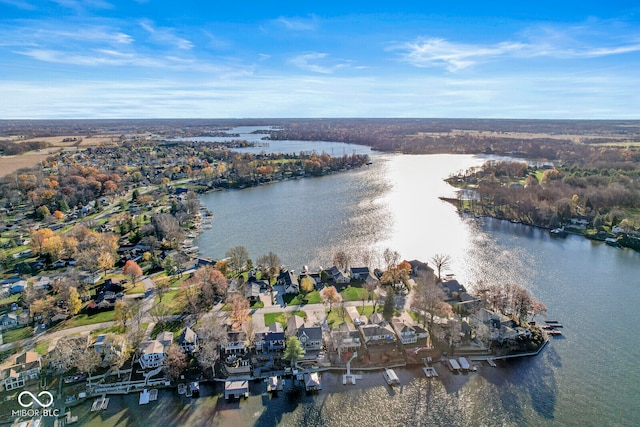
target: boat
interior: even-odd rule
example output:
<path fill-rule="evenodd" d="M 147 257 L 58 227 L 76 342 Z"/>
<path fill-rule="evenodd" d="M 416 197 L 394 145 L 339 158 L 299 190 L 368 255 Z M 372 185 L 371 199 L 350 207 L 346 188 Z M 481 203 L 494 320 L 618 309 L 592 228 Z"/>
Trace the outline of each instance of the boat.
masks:
<path fill-rule="evenodd" d="M 566 237 L 567 235 L 567 231 L 562 227 L 560 228 L 556 228 L 549 231 L 551 232 L 549 232 L 552 237 Z"/>
<path fill-rule="evenodd" d="M 613 246 L 617 246 L 618 244 L 618 239 L 609 237 L 605 239 L 605 243 L 608 245 Z"/>
<path fill-rule="evenodd" d="M 560 323 L 557 320 L 545 320 L 545 323 L 549 324 Z"/>
<path fill-rule="evenodd" d="M 199 397 L 200 391 L 199 386 L 199 382 L 191 382 L 189 388 L 193 397 Z"/>
<path fill-rule="evenodd" d="M 182 383 L 178 385 L 178 394 L 183 395 L 181 394 L 185 394 L 185 384 Z"/>
<path fill-rule="evenodd" d="M 459 357 L 459 364 L 462 370 L 467 371 L 471 370 L 470 369 L 470 365 L 466 358 L 464 357 Z"/>
<path fill-rule="evenodd" d="M 447 360 L 449 367 L 449 369 L 453 372 L 459 371 L 461 368 L 456 359 L 452 358 L 451 358 Z"/>
<path fill-rule="evenodd" d="M 265 380 L 267 383 L 267 391 L 270 392 L 274 392 L 281 391 L 283 388 L 283 380 L 281 379 L 277 376 L 271 376 Z"/>
<path fill-rule="evenodd" d="M 387 383 L 391 386 L 400 384 L 400 381 L 396 374 L 393 370 L 389 368 L 385 368 L 384 372 L 383 370 L 383 375 Z"/>
<path fill-rule="evenodd" d="M 158 395 L 158 391 L 157 389 L 153 389 L 149 391 L 149 400 L 152 401 L 157 401 Z"/>
<path fill-rule="evenodd" d="M 488 364 L 492 367 L 497 367 L 497 366 L 493 358 L 487 358 L 486 360 Z"/>
<path fill-rule="evenodd" d="M 552 336 L 558 336 L 562 335 L 562 332 L 558 330 L 551 330 L 547 332 L 547 333 Z"/>

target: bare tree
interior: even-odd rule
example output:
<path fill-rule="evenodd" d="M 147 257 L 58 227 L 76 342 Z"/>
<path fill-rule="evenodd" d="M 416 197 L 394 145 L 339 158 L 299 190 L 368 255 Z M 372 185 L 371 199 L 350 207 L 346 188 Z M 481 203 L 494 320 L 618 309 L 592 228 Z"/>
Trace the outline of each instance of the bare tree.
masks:
<path fill-rule="evenodd" d="M 200 342 L 195 355 L 198 362 L 202 369 L 208 373 L 210 368 L 213 374 L 214 372 L 215 363 L 220 359 L 220 346 L 226 343 L 228 339 L 227 333 L 225 327 L 221 324 L 219 316 L 218 317 L 208 318 L 206 323 L 196 331 Z"/>
<path fill-rule="evenodd" d="M 187 359 L 186 355 L 182 349 L 177 345 L 172 343 L 167 351 L 163 360 L 165 373 L 166 372 L 173 382 L 177 381 L 180 377 L 181 373 L 186 369 L 187 365 Z"/>
<path fill-rule="evenodd" d="M 340 270 L 345 271 L 347 270 L 351 262 L 351 257 L 346 251 L 342 250 L 339 250 L 334 254 L 333 258 L 333 262 Z"/>
<path fill-rule="evenodd" d="M 423 324 L 427 324 L 427 315 L 429 316 L 428 321 L 430 333 L 434 330 L 434 325 L 435 317 L 445 317 L 452 314 L 451 306 L 444 302 L 445 295 L 443 290 L 435 281 L 432 275 L 420 275 L 416 280 L 416 285 L 411 307 L 413 311 L 419 314 L 423 317 Z"/>
<path fill-rule="evenodd" d="M 449 266 L 451 261 L 451 257 L 449 255 L 443 254 L 435 254 L 431 259 L 435 266 L 438 274 L 438 279 L 441 280 L 441 271 Z"/>
<path fill-rule="evenodd" d="M 228 301 L 231 310 L 229 314 L 229 318 L 233 329 L 237 331 L 241 329 L 243 324 L 250 319 L 249 309 L 250 307 L 249 302 L 243 295 L 239 294 L 234 294 Z"/>
<path fill-rule="evenodd" d="M 277 254 L 271 251 L 266 255 L 264 255 L 257 259 L 257 263 L 263 276 L 266 276 L 269 281 L 274 278 L 277 274 L 281 266 L 281 261 Z"/>
<path fill-rule="evenodd" d="M 243 246 L 237 246 L 230 249 L 225 253 L 225 257 L 228 258 L 228 264 L 231 269 L 234 273 L 239 274 L 245 266 L 249 258 L 247 249 Z"/>

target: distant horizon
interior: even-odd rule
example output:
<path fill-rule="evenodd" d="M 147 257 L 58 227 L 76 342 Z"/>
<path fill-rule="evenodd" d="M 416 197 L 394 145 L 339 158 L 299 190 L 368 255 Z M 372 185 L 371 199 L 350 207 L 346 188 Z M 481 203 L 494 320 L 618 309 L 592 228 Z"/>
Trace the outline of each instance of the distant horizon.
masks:
<path fill-rule="evenodd" d="M 176 121 L 189 120 L 198 121 L 202 120 L 237 121 L 276 121 L 280 120 L 284 121 L 307 120 L 418 120 L 444 120 L 462 121 L 467 120 L 490 121 L 555 121 L 559 122 L 566 121 L 582 121 L 595 122 L 599 121 L 608 122 L 640 122 L 640 118 L 533 118 L 481 117 L 363 117 L 339 117 L 334 117 L 123 117 L 119 118 L 113 117 L 83 118 L 9 118 L 11 119 L 0 118 L 0 122 L 25 121 L 137 121 L 153 121 L 172 120 Z"/>
<path fill-rule="evenodd" d="M 182 118 L 257 118 L 261 117 L 352 118 L 467 118 L 553 120 L 637 120 L 640 109 L 640 7 L 636 1 L 622 0 L 609 3 L 541 0 L 537 2 L 391 2 L 371 0 L 363 4 L 329 1 L 316 4 L 301 2 L 282 5 L 253 1 L 217 3 L 157 0 L 0 0 L 0 117 L 7 119 L 112 119 L 173 117 Z"/>

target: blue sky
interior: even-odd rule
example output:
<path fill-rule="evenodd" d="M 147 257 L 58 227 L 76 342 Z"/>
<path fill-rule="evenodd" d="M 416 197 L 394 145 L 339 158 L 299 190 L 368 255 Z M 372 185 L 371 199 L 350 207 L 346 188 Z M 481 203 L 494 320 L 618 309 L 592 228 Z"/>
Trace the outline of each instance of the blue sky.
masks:
<path fill-rule="evenodd" d="M 430 1 L 360 2 L 347 1 L 247 2 L 127 0 L 0 0 L 0 119 L 25 118 L 135 118 L 192 117 L 217 118 L 270 117 L 428 117 L 640 119 L 640 6 L 637 1 L 434 2 Z"/>

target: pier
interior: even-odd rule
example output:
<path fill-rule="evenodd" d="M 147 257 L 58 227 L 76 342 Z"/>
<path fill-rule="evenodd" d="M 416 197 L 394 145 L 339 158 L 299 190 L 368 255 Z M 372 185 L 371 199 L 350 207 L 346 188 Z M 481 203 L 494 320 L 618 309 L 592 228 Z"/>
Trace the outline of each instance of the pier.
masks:
<path fill-rule="evenodd" d="M 363 375 L 351 374 L 351 370 L 350 365 L 352 360 L 356 357 L 357 357 L 357 352 L 354 352 L 354 353 L 348 361 L 346 366 L 347 372 L 346 370 L 346 374 L 343 374 L 342 381 L 343 385 L 345 385 L 349 383 L 355 385 L 357 379 L 362 379 Z"/>

